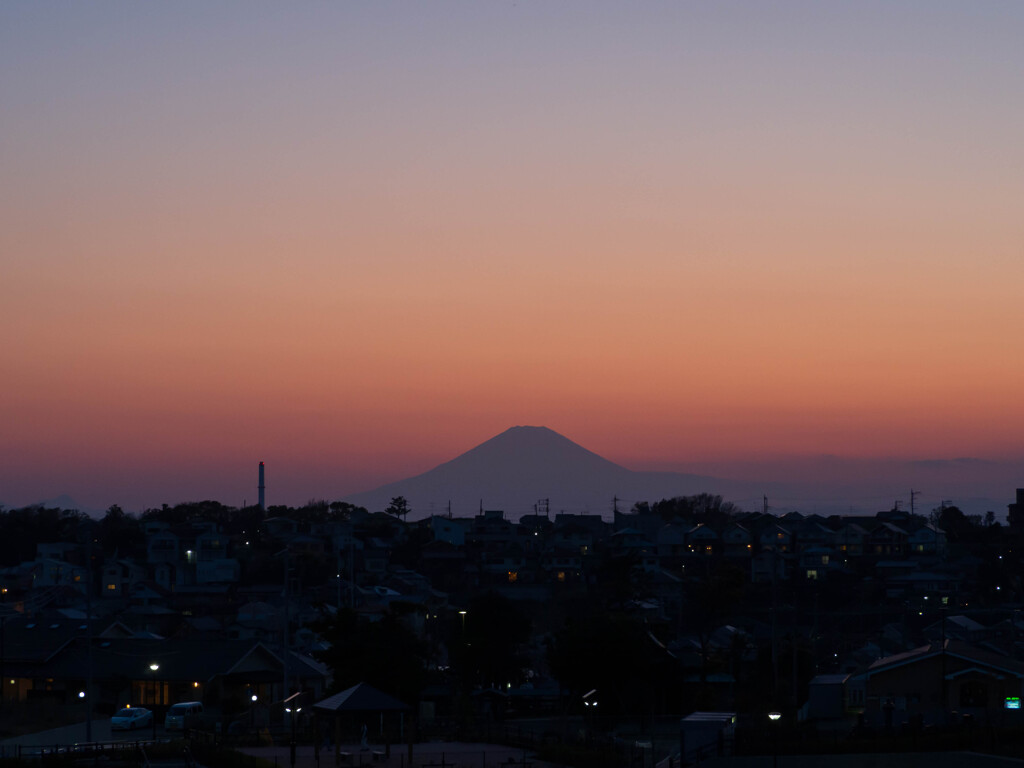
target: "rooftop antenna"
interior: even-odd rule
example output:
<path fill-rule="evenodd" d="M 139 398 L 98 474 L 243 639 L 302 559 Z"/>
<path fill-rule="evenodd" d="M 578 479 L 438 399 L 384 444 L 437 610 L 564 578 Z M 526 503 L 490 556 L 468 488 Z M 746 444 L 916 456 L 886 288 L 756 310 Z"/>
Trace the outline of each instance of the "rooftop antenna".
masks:
<path fill-rule="evenodd" d="M 911 515 L 914 516 L 915 504 L 915 496 L 922 494 L 920 491 L 916 491 L 912 489 L 910 491 L 910 507 Z"/>

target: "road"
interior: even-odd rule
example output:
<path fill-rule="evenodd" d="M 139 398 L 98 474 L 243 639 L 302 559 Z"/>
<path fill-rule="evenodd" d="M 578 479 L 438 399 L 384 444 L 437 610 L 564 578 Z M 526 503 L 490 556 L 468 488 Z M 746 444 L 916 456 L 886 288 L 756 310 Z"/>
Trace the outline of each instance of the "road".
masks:
<path fill-rule="evenodd" d="M 87 735 L 87 726 L 84 722 L 20 736 L 0 741 L 4 757 L 16 752 L 18 747 L 53 747 L 87 742 L 144 741 L 154 738 L 152 726 L 131 731 L 111 731 L 109 719 L 105 718 L 92 720 L 91 739 Z M 156 730 L 156 736 L 159 740 L 167 735 L 162 725 L 158 724 Z"/>

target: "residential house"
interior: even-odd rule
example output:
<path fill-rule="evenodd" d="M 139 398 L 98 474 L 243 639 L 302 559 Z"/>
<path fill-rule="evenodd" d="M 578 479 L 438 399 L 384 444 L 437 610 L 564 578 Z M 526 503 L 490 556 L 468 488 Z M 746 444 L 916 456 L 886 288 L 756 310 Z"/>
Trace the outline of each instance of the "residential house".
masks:
<path fill-rule="evenodd" d="M 159 526 L 147 538 L 147 562 L 151 564 L 164 563 L 177 563 L 181 557 L 180 538 L 165 526 Z"/>
<path fill-rule="evenodd" d="M 846 522 L 834 534 L 833 543 L 835 547 L 844 557 L 857 558 L 865 554 L 868 540 L 868 530 L 859 524 L 852 522 Z"/>
<path fill-rule="evenodd" d="M 101 597 L 105 599 L 124 598 L 129 592 L 129 588 L 135 583 L 143 581 L 147 578 L 146 568 L 130 560 L 116 559 L 111 559 L 106 561 L 103 567 L 101 587 Z"/>
<path fill-rule="evenodd" d="M 945 556 L 947 549 L 947 538 L 944 531 L 932 524 L 928 523 L 912 531 L 908 536 L 909 554 L 913 556 Z"/>
<path fill-rule="evenodd" d="M 466 531 L 470 522 L 463 518 L 451 518 L 435 515 L 430 518 L 430 528 L 434 540 L 447 542 L 456 548 L 465 545 Z"/>
<path fill-rule="evenodd" d="M 684 556 L 688 553 L 686 535 L 692 526 L 677 520 L 675 520 L 661 527 L 657 532 L 655 539 L 659 558 L 665 567 L 672 567 L 678 564 Z"/>
<path fill-rule="evenodd" d="M 710 526 L 700 523 L 688 531 L 686 538 L 688 555 L 709 556 L 721 554 L 722 550 L 721 535 Z"/>
<path fill-rule="evenodd" d="M 834 551 L 824 546 L 802 548 L 798 556 L 798 573 L 809 582 L 826 578 L 829 573 L 835 571 L 839 566 L 836 560 Z"/>
<path fill-rule="evenodd" d="M 749 529 L 738 523 L 730 523 L 722 532 L 721 539 L 724 554 L 728 557 L 743 559 L 750 559 L 754 553 L 755 537 Z"/>
<path fill-rule="evenodd" d="M 790 529 L 780 524 L 776 523 L 766 526 L 761 532 L 759 538 L 759 542 L 761 550 L 771 550 L 781 554 L 788 554 L 793 552 L 794 548 L 795 538 Z"/>
<path fill-rule="evenodd" d="M 966 643 L 948 640 L 877 660 L 866 671 L 855 677 L 864 694 L 864 713 L 867 724 L 877 727 L 894 728 L 904 722 L 915 720 L 924 724 L 950 724 L 954 717 L 972 716 L 975 723 L 997 725 L 1019 723 L 1014 716 L 1020 714 L 1006 708 L 1006 700 L 1024 697 L 1024 664 L 1009 657 L 979 649 Z"/>
<path fill-rule="evenodd" d="M 878 557 L 906 556 L 908 548 L 908 534 L 901 528 L 891 523 L 881 523 L 869 532 L 868 539 L 868 549 L 871 555 Z"/>
<path fill-rule="evenodd" d="M 607 541 L 608 551 L 612 556 L 632 558 L 641 569 L 648 572 L 658 569 L 658 561 L 655 544 L 649 539 L 645 533 L 637 529 L 625 528 L 612 534 Z"/>

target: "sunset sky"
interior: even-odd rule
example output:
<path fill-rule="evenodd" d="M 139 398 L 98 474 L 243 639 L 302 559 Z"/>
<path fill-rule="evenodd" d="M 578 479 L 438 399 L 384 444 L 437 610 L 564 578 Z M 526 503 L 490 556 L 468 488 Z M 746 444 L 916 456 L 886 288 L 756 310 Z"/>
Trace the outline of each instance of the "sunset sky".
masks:
<path fill-rule="evenodd" d="M 10 507 L 68 494 L 84 507 L 137 509 L 192 499 L 255 500 L 257 462 L 266 460 L 271 503 L 334 499 L 432 468 L 515 424 L 545 425 L 627 468 L 801 476 L 822 455 L 861 463 L 959 461 L 965 482 L 1001 484 L 986 491 L 1008 502 L 1024 471 L 1024 2 L 1004 2 L 365 2 L 0 3 L 0 502 Z M 932 500 L 968 492 L 954 485 L 924 489 Z M 863 498 L 896 493 L 865 480 Z"/>

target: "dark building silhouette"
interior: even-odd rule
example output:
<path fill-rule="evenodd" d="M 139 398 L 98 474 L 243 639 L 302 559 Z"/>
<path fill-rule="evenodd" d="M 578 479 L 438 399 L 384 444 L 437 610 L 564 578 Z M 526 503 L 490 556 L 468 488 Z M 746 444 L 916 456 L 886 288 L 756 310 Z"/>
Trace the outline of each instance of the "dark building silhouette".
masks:
<path fill-rule="evenodd" d="M 1011 528 L 1016 529 L 1024 528 L 1024 488 L 1018 488 L 1016 491 L 1016 501 L 1008 505 L 1008 522 Z"/>

